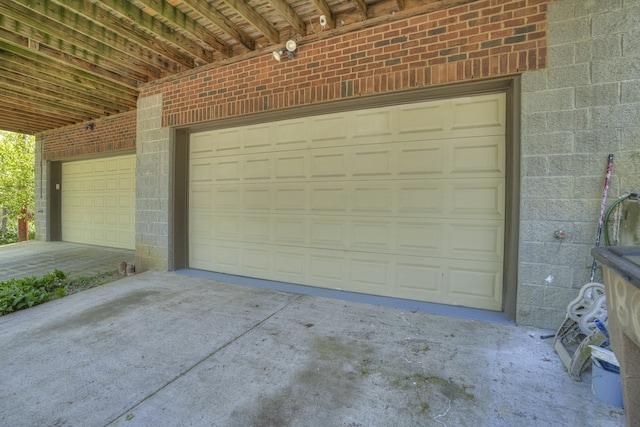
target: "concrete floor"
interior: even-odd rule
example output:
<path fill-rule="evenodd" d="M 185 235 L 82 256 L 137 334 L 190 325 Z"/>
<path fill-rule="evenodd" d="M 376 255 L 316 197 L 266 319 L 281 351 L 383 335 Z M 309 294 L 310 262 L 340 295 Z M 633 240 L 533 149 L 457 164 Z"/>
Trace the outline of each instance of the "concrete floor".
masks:
<path fill-rule="evenodd" d="M 0 318 L 0 426 L 23 426 L 441 426 L 624 426 L 624 410 L 599 401 L 590 391 L 590 373 L 584 373 L 582 383 L 570 380 L 549 341 L 539 338 L 550 331 L 431 314 L 238 285 L 172 273 L 146 272 Z M 13 256 L 13 271 L 19 268 L 13 250 L 30 250 L 29 246 L 0 249 L 0 281 L 8 274 L 6 260 Z M 74 245 L 63 244 L 48 246 L 71 254 Z M 114 257 L 113 269 L 127 252 Z"/>

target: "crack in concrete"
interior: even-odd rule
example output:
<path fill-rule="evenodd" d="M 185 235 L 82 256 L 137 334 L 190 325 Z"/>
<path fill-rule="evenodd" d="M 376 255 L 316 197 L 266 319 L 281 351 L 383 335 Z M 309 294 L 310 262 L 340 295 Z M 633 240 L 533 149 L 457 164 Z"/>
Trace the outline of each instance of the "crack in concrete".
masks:
<path fill-rule="evenodd" d="M 105 424 L 105 427 L 111 425 L 121 418 L 126 416 L 132 412 L 138 407 L 178 380 L 183 377 L 209 359 L 235 342 L 260 326 L 270 319 L 301 299 L 304 295 L 300 294 L 295 296 L 280 308 L 274 311 L 266 317 L 259 321 L 239 335 L 236 336 L 195 363 L 187 369 L 181 372 L 176 376 L 154 391 L 140 400 L 134 405 L 124 411 Z"/>

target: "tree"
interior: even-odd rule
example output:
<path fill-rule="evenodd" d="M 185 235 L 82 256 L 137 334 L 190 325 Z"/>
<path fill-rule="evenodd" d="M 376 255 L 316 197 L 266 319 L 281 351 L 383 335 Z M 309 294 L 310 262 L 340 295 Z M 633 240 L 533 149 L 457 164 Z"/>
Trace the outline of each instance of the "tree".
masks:
<path fill-rule="evenodd" d="M 28 222 L 34 209 L 34 152 L 35 142 L 33 136 L 0 131 L 0 213 L 2 217 L 2 237 L 6 231 L 6 220 L 18 220 L 18 241 L 24 241 L 28 239 Z"/>

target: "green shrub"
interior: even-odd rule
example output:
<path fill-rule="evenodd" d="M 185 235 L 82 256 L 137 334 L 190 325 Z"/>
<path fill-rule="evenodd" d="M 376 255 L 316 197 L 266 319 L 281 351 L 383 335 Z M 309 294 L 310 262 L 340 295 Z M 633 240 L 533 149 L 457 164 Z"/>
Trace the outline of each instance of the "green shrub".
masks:
<path fill-rule="evenodd" d="M 18 242 L 18 236 L 17 221 L 8 221 L 4 236 L 0 230 L 0 245 L 5 245 L 14 243 Z M 35 224 L 33 220 L 28 223 L 28 236 L 29 240 L 35 240 Z"/>
<path fill-rule="evenodd" d="M 67 278 L 64 272 L 56 269 L 53 273 L 48 274 L 40 278 L 35 277 L 29 277 L 21 279 L 11 279 L 4 282 L 0 282 L 0 315 L 2 315 L 26 308 L 57 298 L 64 296 L 67 292 Z"/>

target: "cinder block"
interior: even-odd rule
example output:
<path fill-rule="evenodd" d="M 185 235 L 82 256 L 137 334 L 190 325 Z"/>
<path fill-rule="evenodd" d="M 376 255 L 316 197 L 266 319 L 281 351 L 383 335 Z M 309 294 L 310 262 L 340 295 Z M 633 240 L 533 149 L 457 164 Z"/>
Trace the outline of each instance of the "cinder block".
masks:
<path fill-rule="evenodd" d="M 590 65 L 586 63 L 582 63 L 580 64 L 550 68 L 548 71 L 548 87 L 551 89 L 573 87 L 590 84 Z"/>
<path fill-rule="evenodd" d="M 620 91 L 621 95 L 621 103 L 637 103 L 640 110 L 640 79 L 637 80 L 622 82 Z"/>
<path fill-rule="evenodd" d="M 619 133 L 617 129 L 613 128 L 604 128 L 596 126 L 594 129 L 587 131 L 577 131 L 575 135 L 575 149 L 576 153 L 602 153 L 617 152 L 619 149 Z M 587 164 L 583 165 L 586 169 Z"/>
<path fill-rule="evenodd" d="M 590 19 L 587 17 L 582 17 L 580 18 L 572 19 L 550 23 L 548 29 L 548 40 L 549 46 L 552 46 L 567 43 L 574 43 L 580 41 L 589 39 L 590 35 Z"/>
<path fill-rule="evenodd" d="M 539 220 L 547 218 L 547 204 L 548 204 L 546 199 L 526 199 L 521 201 L 521 209 L 520 216 L 521 222 L 528 220 Z M 522 232 L 521 235 L 523 239 L 525 236 Z"/>
<path fill-rule="evenodd" d="M 640 26 L 640 5 L 621 8 L 617 8 L 606 13 L 596 14 L 592 15 L 592 36 L 597 37 L 608 34 L 622 33 L 637 30 Z M 608 2 L 600 2 L 603 3 L 610 3 Z"/>
<path fill-rule="evenodd" d="M 557 89 L 542 91 L 531 93 L 523 93 L 522 98 L 522 110 L 524 114 L 529 114 L 539 112 L 545 112 L 567 110 L 574 109 L 574 104 L 575 90 L 572 88 L 560 88 L 562 89 Z"/>
<path fill-rule="evenodd" d="M 622 44 L 623 36 L 620 34 L 613 34 L 576 43 L 575 47 L 576 53 L 576 63 L 596 61 L 602 61 L 613 58 L 618 58 L 622 56 Z"/>
<path fill-rule="evenodd" d="M 623 56 L 629 57 L 633 56 L 637 57 L 640 56 L 640 29 L 636 29 L 636 30 L 622 35 Z M 639 24 L 637 28 L 640 28 Z"/>
<path fill-rule="evenodd" d="M 600 83 L 615 82 L 633 80 L 640 80 L 640 62 L 637 57 L 622 57 L 620 58 L 615 58 L 605 61 L 595 61 L 592 65 L 592 79 L 595 84 Z"/>
<path fill-rule="evenodd" d="M 609 83 L 576 87 L 576 107 L 580 108 L 607 105 L 615 105 L 619 103 L 621 96 L 620 83 L 616 82 L 612 83 Z M 638 85 L 638 95 L 640 98 L 640 85 Z"/>
<path fill-rule="evenodd" d="M 543 91 L 548 88 L 547 83 L 547 70 L 540 70 L 538 71 L 526 72 L 522 74 L 521 82 L 522 93 Z"/>
<path fill-rule="evenodd" d="M 548 62 L 550 70 L 557 67 L 572 65 L 576 63 L 576 43 L 567 43 L 566 44 L 556 45 L 548 47 Z"/>
<path fill-rule="evenodd" d="M 522 176 L 547 176 L 549 171 L 548 168 L 548 157 L 543 155 L 538 155 L 534 156 L 529 156 L 523 157 L 521 162 L 522 168 Z"/>
<path fill-rule="evenodd" d="M 541 113 L 525 114 L 522 115 L 522 121 L 521 126 L 523 135 L 535 135 L 547 132 L 547 117 L 546 113 L 542 112 Z"/>
<path fill-rule="evenodd" d="M 527 195 L 527 198 L 541 198 L 548 199 L 549 197 L 560 198 L 573 198 L 573 181 L 571 177 L 523 177 L 522 182 L 522 194 Z"/>
<path fill-rule="evenodd" d="M 542 153 L 550 155 L 555 154 L 572 153 L 574 146 L 574 133 L 570 131 L 565 131 L 563 132 L 549 132 L 538 134 L 527 134 L 522 137 L 522 142 L 521 149 L 524 157 L 531 155 L 537 155 Z M 546 122 L 546 113 L 545 116 L 545 124 Z"/>

